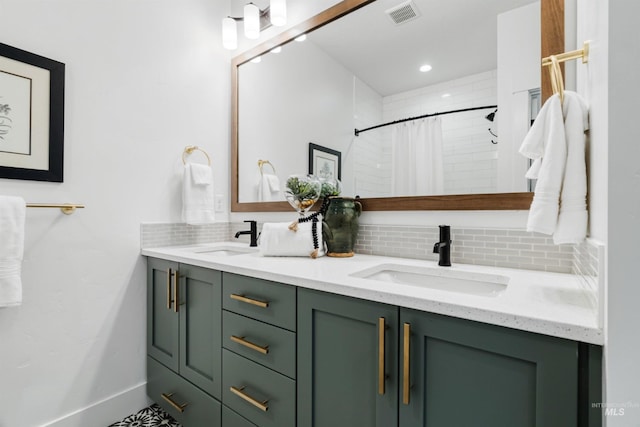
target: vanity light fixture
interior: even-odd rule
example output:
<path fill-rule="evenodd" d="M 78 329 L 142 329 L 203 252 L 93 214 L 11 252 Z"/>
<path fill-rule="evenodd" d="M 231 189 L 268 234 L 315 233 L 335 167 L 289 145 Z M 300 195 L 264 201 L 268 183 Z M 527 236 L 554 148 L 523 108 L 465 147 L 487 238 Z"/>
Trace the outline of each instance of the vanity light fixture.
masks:
<path fill-rule="evenodd" d="M 225 49 L 232 50 L 236 49 L 238 45 L 237 26 L 237 21 L 244 21 L 244 36 L 249 39 L 259 39 L 261 31 L 271 26 L 281 26 L 286 25 L 287 19 L 287 15 L 286 0 L 270 0 L 270 5 L 264 9 L 260 9 L 258 6 L 251 2 L 243 6 L 243 17 L 235 17 L 229 16 L 223 19 L 222 24 L 222 42 Z"/>
<path fill-rule="evenodd" d="M 431 70 L 432 70 L 432 66 L 427 64 L 423 64 L 425 65 L 420 66 L 419 70 L 422 72 L 427 72 Z"/>

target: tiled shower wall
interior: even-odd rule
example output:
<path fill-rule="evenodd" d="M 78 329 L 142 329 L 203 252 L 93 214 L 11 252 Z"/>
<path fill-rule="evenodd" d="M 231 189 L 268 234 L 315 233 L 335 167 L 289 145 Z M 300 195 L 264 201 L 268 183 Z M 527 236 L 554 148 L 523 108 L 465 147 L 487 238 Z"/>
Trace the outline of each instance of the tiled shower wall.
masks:
<path fill-rule="evenodd" d="M 489 128 L 496 133 L 496 125 L 486 120 L 485 116 L 494 110 L 489 109 L 442 116 L 443 148 L 445 185 L 445 194 L 491 193 L 497 190 L 497 145 L 493 143 L 498 139 L 489 133 Z M 425 114 L 497 104 L 497 70 L 493 70 L 385 97 L 383 101 L 383 121 L 387 122 Z M 390 145 L 385 145 L 388 151 L 383 158 L 391 158 Z M 444 93 L 451 95 L 443 98 Z"/>
<path fill-rule="evenodd" d="M 520 230 L 496 229 L 454 228 L 452 230 L 452 263 L 460 263 L 556 272 L 580 274 L 591 289 L 597 289 L 598 260 L 598 250 L 593 244 L 586 242 L 580 245 L 554 245 L 551 238 L 543 235 Z M 362 224 L 355 247 L 355 253 L 432 260 L 437 260 L 437 254 L 433 254 L 433 244 L 438 241 L 439 227 L 397 226 Z M 141 244 L 143 248 L 227 241 L 234 240 L 235 232 L 249 228 L 246 223 L 217 223 L 208 225 L 164 224 L 141 224 Z"/>

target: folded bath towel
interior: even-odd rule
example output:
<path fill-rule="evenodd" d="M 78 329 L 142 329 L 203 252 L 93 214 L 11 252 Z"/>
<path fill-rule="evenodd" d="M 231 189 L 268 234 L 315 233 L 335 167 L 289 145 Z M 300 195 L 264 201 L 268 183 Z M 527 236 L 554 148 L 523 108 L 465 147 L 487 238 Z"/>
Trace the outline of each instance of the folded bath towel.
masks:
<path fill-rule="evenodd" d="M 258 184 L 258 201 L 270 201 L 283 200 L 280 194 L 280 182 L 278 178 L 275 174 L 265 173 L 260 175 L 260 180 Z"/>
<path fill-rule="evenodd" d="M 185 164 L 183 180 L 183 203 L 182 218 L 185 223 L 190 224 L 203 224 L 215 222 L 215 210 L 213 180 L 213 173 L 210 166 L 201 164 Z"/>
<path fill-rule="evenodd" d="M 588 128 L 588 112 L 585 102 L 574 92 L 566 91 L 563 106 L 558 95 L 551 96 L 543 106 L 520 148 L 520 153 L 534 161 L 525 177 L 537 180 L 533 201 L 529 211 L 527 230 L 552 235 L 556 244 L 581 242 L 586 237 L 587 223 L 586 194 L 585 137 L 584 133 Z"/>
<path fill-rule="evenodd" d="M 297 231 L 293 231 L 289 227 L 293 222 L 287 222 L 285 223 L 264 223 L 262 229 L 260 236 L 259 249 L 261 255 L 266 256 L 311 256 L 315 252 L 312 231 L 312 222 L 307 222 L 298 224 Z M 319 220 L 316 224 L 316 230 L 318 241 L 318 257 L 324 254 L 323 248 L 322 231 L 322 224 Z"/>
<path fill-rule="evenodd" d="M 0 196 L 0 307 L 8 307 L 22 304 L 21 264 L 24 250 L 24 232 L 26 203 L 22 198 L 18 197 Z"/>

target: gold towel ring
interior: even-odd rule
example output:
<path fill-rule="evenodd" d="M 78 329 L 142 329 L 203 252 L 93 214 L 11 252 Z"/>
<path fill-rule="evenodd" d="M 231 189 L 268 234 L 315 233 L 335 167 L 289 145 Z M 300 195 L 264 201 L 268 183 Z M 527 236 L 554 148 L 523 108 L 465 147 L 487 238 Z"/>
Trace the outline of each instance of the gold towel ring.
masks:
<path fill-rule="evenodd" d="M 183 164 L 186 164 L 186 160 L 185 156 L 187 155 L 191 155 L 196 150 L 201 152 L 206 156 L 207 160 L 209 166 L 211 166 L 211 160 L 207 152 L 197 146 L 186 146 L 183 152 L 182 157 Z"/>
<path fill-rule="evenodd" d="M 274 174 L 276 174 L 276 172 L 275 168 L 271 163 L 270 161 L 266 160 L 258 160 L 258 166 L 260 170 L 260 173 L 263 174 L 263 166 L 266 165 L 272 166 L 271 167 L 272 169 Z"/>

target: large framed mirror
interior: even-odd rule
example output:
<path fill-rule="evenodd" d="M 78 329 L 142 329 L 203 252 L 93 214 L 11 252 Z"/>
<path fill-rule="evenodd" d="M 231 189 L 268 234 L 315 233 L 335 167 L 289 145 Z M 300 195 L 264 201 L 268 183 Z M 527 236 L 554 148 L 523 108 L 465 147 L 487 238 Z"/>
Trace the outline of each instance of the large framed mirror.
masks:
<path fill-rule="evenodd" d="M 540 72 L 540 57 L 564 51 L 564 0 L 491 0 L 471 3 L 465 0 L 413 0 L 409 2 L 385 0 L 345 0 L 232 60 L 232 212 L 260 212 L 291 211 L 290 205 L 275 190 L 272 198 L 259 194 L 269 185 L 282 188 L 288 175 L 308 172 L 309 145 L 325 147 L 328 153 L 341 153 L 343 196 L 361 196 L 364 211 L 417 210 L 527 210 L 533 196 L 524 177 L 525 159 L 517 156 L 518 138 L 530 125 L 534 101 L 539 105 L 548 96 L 549 84 L 545 74 Z M 392 126 L 385 126 L 356 136 L 354 131 L 418 115 L 469 109 L 473 111 L 439 115 L 443 148 L 442 170 L 449 174 L 439 188 L 419 192 L 390 188 L 390 159 L 396 155 L 388 145 Z M 419 17 L 413 21 L 394 23 L 389 11 L 401 4 L 413 8 Z M 401 74 L 412 52 L 416 66 L 427 60 L 434 67 L 429 73 Z M 518 37 L 523 26 L 537 32 L 539 40 L 520 41 Z M 512 82 L 524 75 L 533 75 L 528 82 L 515 86 Z M 418 46 L 429 46 L 416 54 L 415 44 L 407 40 L 423 40 Z M 308 39 L 301 44 L 294 40 L 303 33 Z M 533 43 L 529 52 L 521 43 Z M 265 180 L 265 175 L 275 175 L 275 180 Z M 280 46 L 281 53 L 271 53 Z"/>

